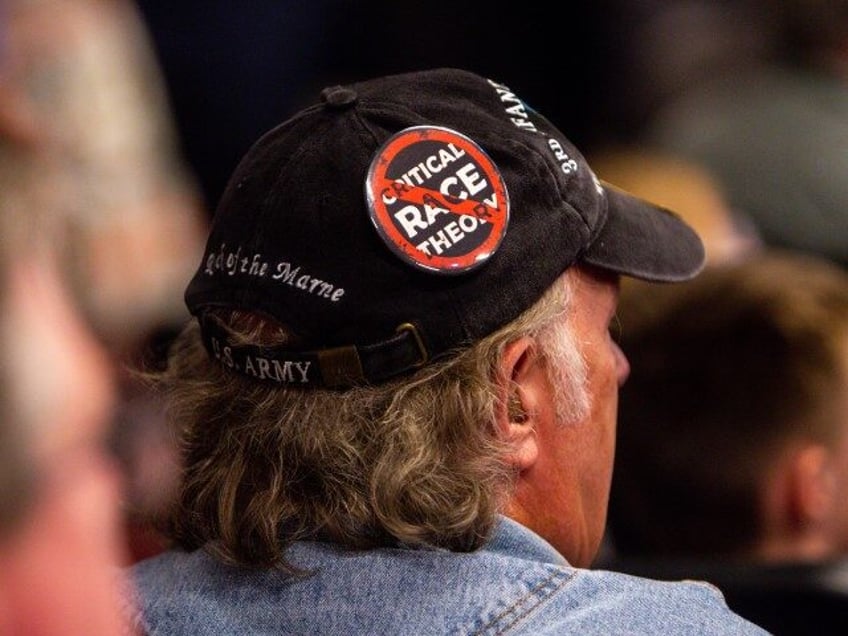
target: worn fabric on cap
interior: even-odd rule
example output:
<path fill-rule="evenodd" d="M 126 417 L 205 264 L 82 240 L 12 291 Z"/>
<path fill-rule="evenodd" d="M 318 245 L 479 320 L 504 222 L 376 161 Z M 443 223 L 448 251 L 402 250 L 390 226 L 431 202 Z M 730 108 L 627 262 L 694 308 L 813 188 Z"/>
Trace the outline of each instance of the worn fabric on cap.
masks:
<path fill-rule="evenodd" d="M 345 387 L 357 383 L 382 381 L 477 340 L 509 322 L 531 306 L 565 269 L 579 261 L 650 281 L 681 281 L 696 275 L 704 263 L 704 248 L 694 231 L 672 213 L 599 183 L 579 151 L 551 124 L 504 85 L 463 70 L 439 69 L 383 77 L 324 90 L 320 101 L 265 134 L 248 152 L 234 173 L 216 211 L 203 260 L 184 297 L 191 312 L 201 320 L 206 346 L 223 364 L 243 374 L 284 385 Z M 267 314 L 295 332 L 306 345 L 293 352 L 281 347 L 236 347 L 206 311 L 215 308 L 235 308 Z"/>

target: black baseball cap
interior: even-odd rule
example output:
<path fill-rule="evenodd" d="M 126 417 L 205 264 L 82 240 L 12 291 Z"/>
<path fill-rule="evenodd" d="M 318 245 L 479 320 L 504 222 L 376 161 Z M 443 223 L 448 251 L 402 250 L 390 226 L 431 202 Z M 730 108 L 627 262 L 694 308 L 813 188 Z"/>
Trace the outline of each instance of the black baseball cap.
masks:
<path fill-rule="evenodd" d="M 557 128 L 503 84 L 464 70 L 446 68 L 392 75 L 322 90 L 320 100 L 263 135 L 249 150 L 236 169 L 214 214 L 204 258 L 184 295 L 188 308 L 199 320 L 209 353 L 234 372 L 281 385 L 338 388 L 385 381 L 473 343 L 511 321 L 532 305 L 568 266 L 584 263 L 648 281 L 671 282 L 693 278 L 704 265 L 704 248 L 697 234 L 675 214 L 600 182 L 579 152 Z M 269 315 L 298 335 L 297 347 L 236 344 L 209 311 L 231 307 Z"/>

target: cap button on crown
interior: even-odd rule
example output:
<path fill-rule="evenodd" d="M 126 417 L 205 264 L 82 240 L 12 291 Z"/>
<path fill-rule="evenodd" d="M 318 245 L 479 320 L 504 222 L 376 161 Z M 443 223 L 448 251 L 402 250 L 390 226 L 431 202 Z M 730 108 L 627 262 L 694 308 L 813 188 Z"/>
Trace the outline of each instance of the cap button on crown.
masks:
<path fill-rule="evenodd" d="M 320 95 L 325 104 L 331 107 L 340 109 L 354 104 L 358 97 L 356 92 L 352 89 L 340 86 L 332 86 L 324 89 Z"/>

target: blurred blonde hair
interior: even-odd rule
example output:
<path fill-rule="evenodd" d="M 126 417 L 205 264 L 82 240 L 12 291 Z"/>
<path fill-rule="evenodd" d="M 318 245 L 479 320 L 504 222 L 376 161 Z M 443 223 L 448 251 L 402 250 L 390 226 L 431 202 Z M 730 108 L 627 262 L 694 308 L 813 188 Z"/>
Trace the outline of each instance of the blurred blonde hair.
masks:
<path fill-rule="evenodd" d="M 694 228 L 704 243 L 708 264 L 730 261 L 746 256 L 759 248 L 760 240 L 752 225 L 729 206 L 719 182 L 706 167 L 681 157 L 648 148 L 634 147 L 610 147 L 591 158 L 591 164 L 599 178 L 650 202 L 675 212 Z"/>

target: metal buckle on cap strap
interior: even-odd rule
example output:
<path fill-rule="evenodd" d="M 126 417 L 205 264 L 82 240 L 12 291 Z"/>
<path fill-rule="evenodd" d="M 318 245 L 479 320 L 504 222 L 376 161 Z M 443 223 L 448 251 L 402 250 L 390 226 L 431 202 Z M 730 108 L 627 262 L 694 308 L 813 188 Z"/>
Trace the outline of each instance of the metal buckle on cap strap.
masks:
<path fill-rule="evenodd" d="M 396 328 L 396 333 L 400 333 L 407 331 L 411 333 L 418 348 L 421 358 L 418 362 L 414 363 L 410 368 L 419 368 L 425 365 L 429 359 L 429 355 L 417 329 L 414 324 L 406 322 L 400 325 Z"/>

